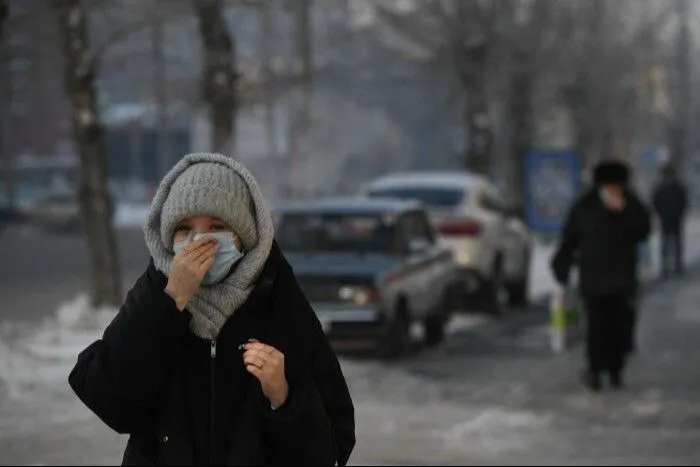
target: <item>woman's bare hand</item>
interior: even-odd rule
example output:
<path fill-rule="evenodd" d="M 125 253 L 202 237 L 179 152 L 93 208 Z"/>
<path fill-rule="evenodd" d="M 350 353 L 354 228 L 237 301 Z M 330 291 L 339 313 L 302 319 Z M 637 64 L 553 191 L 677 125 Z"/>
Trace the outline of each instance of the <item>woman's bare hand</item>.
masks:
<path fill-rule="evenodd" d="M 178 309 L 182 311 L 190 300 L 198 290 L 204 277 L 215 261 L 215 255 L 219 247 L 218 241 L 206 237 L 197 240 L 188 245 L 179 253 L 175 256 L 170 268 L 168 281 L 165 291 L 176 303 Z"/>
<path fill-rule="evenodd" d="M 284 404 L 289 394 L 289 388 L 285 374 L 285 357 L 280 351 L 273 347 L 256 341 L 247 343 L 243 347 L 244 351 L 243 358 L 246 369 L 260 381 L 262 390 L 274 408 L 277 408 Z"/>

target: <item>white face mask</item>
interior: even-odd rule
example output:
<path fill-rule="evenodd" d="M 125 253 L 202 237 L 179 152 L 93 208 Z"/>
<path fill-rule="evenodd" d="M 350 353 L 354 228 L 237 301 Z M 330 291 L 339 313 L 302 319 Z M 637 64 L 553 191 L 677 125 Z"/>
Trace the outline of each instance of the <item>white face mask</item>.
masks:
<path fill-rule="evenodd" d="M 176 255 L 182 251 L 190 242 L 207 237 L 217 240 L 220 247 L 216 254 L 214 263 L 209 270 L 202 281 L 202 285 L 213 285 L 223 280 L 229 273 L 233 265 L 243 258 L 244 253 L 237 248 L 234 242 L 235 236 L 233 232 L 217 232 L 215 233 L 191 234 L 187 240 L 173 244 L 173 249 Z"/>

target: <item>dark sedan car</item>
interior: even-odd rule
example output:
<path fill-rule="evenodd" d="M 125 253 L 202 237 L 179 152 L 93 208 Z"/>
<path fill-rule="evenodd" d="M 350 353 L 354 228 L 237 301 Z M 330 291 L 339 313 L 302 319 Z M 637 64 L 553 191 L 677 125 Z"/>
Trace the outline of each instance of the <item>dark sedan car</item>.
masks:
<path fill-rule="evenodd" d="M 450 304 L 456 270 L 451 252 L 440 245 L 422 206 L 418 203 L 402 201 L 359 199 L 350 199 L 291 202 L 278 207 L 275 211 L 277 241 L 291 263 L 302 288 L 331 339 L 371 340 L 377 343 L 380 353 L 388 357 L 400 357 L 410 346 L 412 336 L 422 335 L 427 345 L 436 345 L 443 339 L 445 328 L 450 316 Z"/>

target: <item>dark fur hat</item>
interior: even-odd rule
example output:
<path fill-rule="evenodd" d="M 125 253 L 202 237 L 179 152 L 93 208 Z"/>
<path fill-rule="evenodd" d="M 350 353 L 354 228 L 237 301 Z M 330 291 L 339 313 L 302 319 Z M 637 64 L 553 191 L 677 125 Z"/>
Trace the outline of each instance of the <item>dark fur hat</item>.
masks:
<path fill-rule="evenodd" d="M 605 161 L 598 163 L 594 170 L 594 182 L 596 185 L 607 184 L 619 184 L 624 185 L 628 183 L 630 176 L 629 169 L 625 163 L 618 161 Z"/>

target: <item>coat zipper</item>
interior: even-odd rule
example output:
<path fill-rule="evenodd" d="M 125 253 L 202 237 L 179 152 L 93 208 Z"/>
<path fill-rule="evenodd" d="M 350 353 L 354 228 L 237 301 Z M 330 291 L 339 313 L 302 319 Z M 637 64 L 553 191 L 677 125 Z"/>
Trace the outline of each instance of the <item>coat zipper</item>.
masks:
<path fill-rule="evenodd" d="M 217 344 L 214 338 L 210 343 L 210 377 L 211 381 L 210 398 L 210 430 L 211 454 L 210 465 L 215 465 L 215 420 L 216 392 L 215 388 L 216 380 L 215 376 L 216 366 L 216 348 Z"/>

